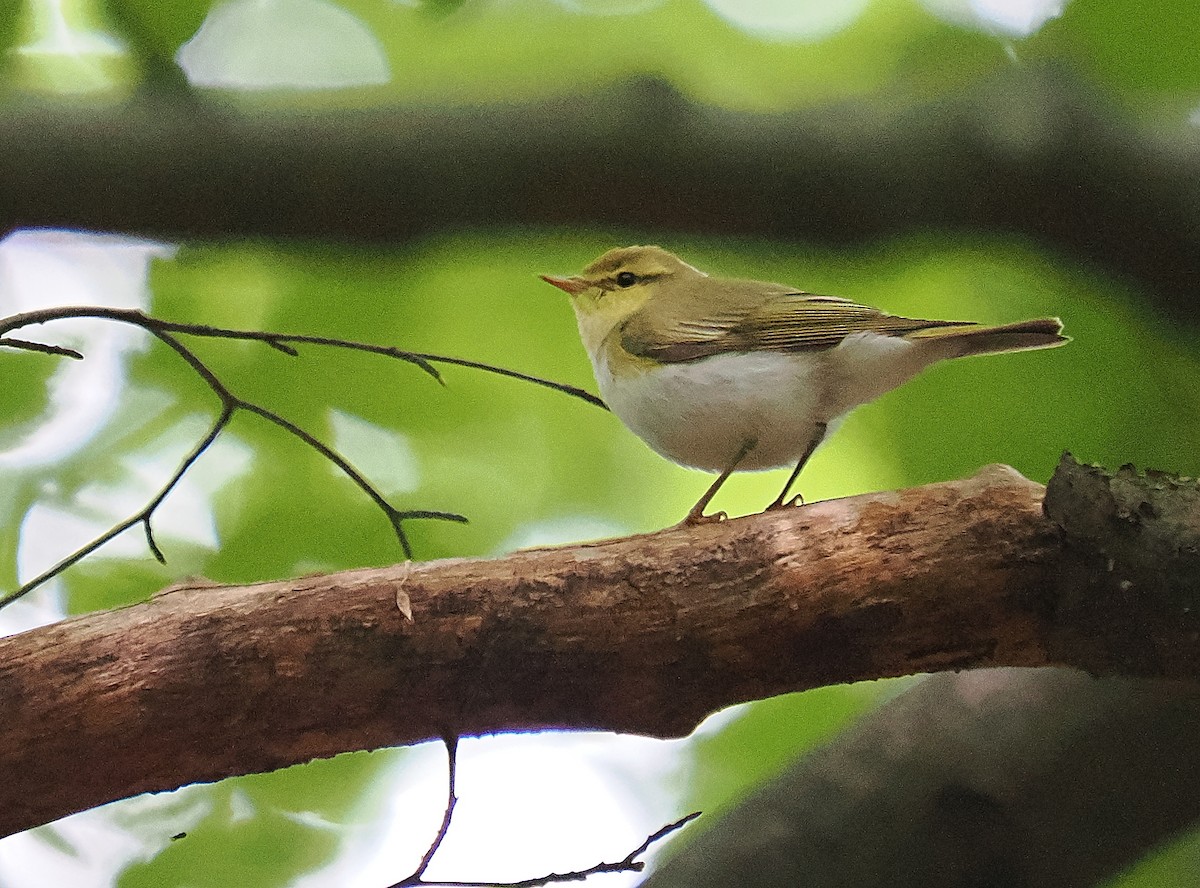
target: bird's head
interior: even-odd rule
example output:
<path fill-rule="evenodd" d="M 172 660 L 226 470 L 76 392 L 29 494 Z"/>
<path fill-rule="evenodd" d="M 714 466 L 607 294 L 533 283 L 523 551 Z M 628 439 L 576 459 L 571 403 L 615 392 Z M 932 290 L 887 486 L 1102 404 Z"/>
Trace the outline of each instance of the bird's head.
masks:
<path fill-rule="evenodd" d="M 651 300 L 673 290 L 687 280 L 705 275 L 669 252 L 657 246 L 630 246 L 610 250 L 592 262 L 578 275 L 566 278 L 544 275 L 542 279 L 570 295 L 584 341 L 590 352 L 598 347 L 611 330 L 643 307 Z"/>

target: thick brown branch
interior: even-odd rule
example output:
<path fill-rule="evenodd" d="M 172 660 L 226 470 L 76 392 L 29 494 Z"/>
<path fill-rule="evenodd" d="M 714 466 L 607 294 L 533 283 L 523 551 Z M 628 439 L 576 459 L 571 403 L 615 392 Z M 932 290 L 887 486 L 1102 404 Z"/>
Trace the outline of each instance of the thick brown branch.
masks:
<path fill-rule="evenodd" d="M 1178 590 L 1161 597 L 1123 564 L 1098 579 L 1077 565 L 1096 566 L 1042 511 L 1043 488 L 995 466 L 966 481 L 819 503 L 790 511 L 584 546 L 521 552 L 497 560 L 450 560 L 236 587 L 180 588 L 128 609 L 89 615 L 0 641 L 0 785 L 6 786 L 0 832 L 9 833 L 122 796 L 288 765 L 331 754 L 457 734 L 554 727 L 597 728 L 661 736 L 685 734 L 707 713 L 733 703 L 835 682 L 974 666 L 1066 664 L 1147 675 L 1200 676 L 1195 607 L 1181 610 Z M 1106 629 L 1081 641 L 1075 625 L 1096 625 L 1095 608 L 1103 610 Z M 1152 649 L 1134 658 L 1125 630 L 1131 624 Z M 1140 569 L 1172 572 L 1179 565 L 1164 557 Z M 1136 509 L 1143 530 L 1155 507 Z"/>
<path fill-rule="evenodd" d="M 775 116 L 721 111 L 690 102 L 657 81 L 644 81 L 602 93 L 520 105 L 440 109 L 414 108 L 358 113 L 241 116 L 195 102 L 145 103 L 89 112 L 76 106 L 10 111 L 0 119 L 0 152 L 6 167 L 0 186 L 0 231 L 22 226 L 66 226 L 188 238 L 270 237 L 369 240 L 392 244 L 465 227 L 524 224 L 616 225 L 623 229 L 745 234 L 828 243 L 857 242 L 928 229 L 1014 232 L 1149 284 L 1180 317 L 1199 320 L 1193 285 L 1200 276 L 1200 154 L 1181 119 L 1177 139 L 1135 128 L 1116 107 L 1063 73 L 1029 67 L 1015 69 L 955 98 L 917 106 L 902 95 Z"/>

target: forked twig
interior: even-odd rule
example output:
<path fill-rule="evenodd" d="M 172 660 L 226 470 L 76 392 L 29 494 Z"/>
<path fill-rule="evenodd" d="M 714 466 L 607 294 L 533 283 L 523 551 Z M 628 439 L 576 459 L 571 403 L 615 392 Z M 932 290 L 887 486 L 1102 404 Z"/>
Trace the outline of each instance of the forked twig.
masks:
<path fill-rule="evenodd" d="M 135 514 L 106 531 L 17 589 L 0 597 L 0 609 L 11 604 L 93 552 L 130 527 L 142 524 L 150 551 L 159 562 L 166 559 L 154 536 L 152 521 L 154 513 L 203 453 L 212 445 L 239 410 L 254 414 L 286 431 L 335 465 L 384 512 L 407 559 L 413 558 L 412 546 L 402 526 L 405 520 L 427 519 L 466 522 L 465 516 L 438 510 L 398 510 L 340 453 L 282 415 L 235 395 L 203 360 L 181 341 L 180 335 L 261 342 L 291 356 L 299 356 L 295 345 L 316 345 L 377 354 L 411 363 L 442 384 L 442 377 L 434 364 L 439 362 L 481 370 L 545 386 L 605 408 L 603 401 L 575 387 L 479 362 L 431 354 L 409 352 L 397 348 L 337 338 L 236 329 L 165 321 L 136 310 L 91 306 L 49 308 L 13 315 L 0 321 L 0 346 L 78 359 L 84 356 L 74 349 L 11 337 L 6 334 L 28 326 L 70 318 L 92 318 L 116 321 L 145 329 L 177 353 L 218 397 L 222 410 L 204 438 L 190 451 L 154 498 Z"/>
<path fill-rule="evenodd" d="M 458 799 L 456 790 L 458 737 L 447 733 L 442 736 L 448 755 L 448 799 L 441 824 L 432 842 L 413 873 L 401 880 L 392 884 L 387 888 L 415 888 L 419 886 L 433 886 L 437 888 L 538 888 L 545 885 L 584 880 L 590 876 L 602 873 L 642 872 L 646 862 L 636 860 L 654 844 L 699 817 L 702 812 L 693 812 L 663 827 L 651 835 L 639 846 L 618 862 L 602 862 L 583 870 L 561 873 L 553 873 L 540 877 L 514 882 L 457 881 L 425 880 L 424 875 L 447 835 Z"/>
<path fill-rule="evenodd" d="M 179 482 L 188 469 L 216 439 L 232 417 L 233 411 L 225 408 L 205 436 L 184 459 L 169 480 L 149 503 L 132 516 L 116 525 L 13 591 L 0 598 L 0 609 L 22 597 L 98 549 L 126 530 L 140 523 L 144 528 L 147 544 L 155 558 L 161 563 L 165 563 L 165 558 L 154 537 L 151 522 L 153 513 Z"/>
<path fill-rule="evenodd" d="M 222 402 L 223 410 L 231 415 L 239 409 L 259 416 L 291 434 L 319 453 L 346 474 L 386 515 L 407 558 L 413 558 L 411 545 L 402 527 L 402 522 L 408 518 L 422 517 L 466 523 L 467 519 L 454 513 L 425 511 L 417 512 L 396 510 L 379 492 L 345 457 L 291 421 L 272 411 L 236 396 L 224 385 L 196 354 L 181 343 L 176 336 L 159 329 L 151 329 L 152 333 L 178 353 L 208 385 Z"/>
<path fill-rule="evenodd" d="M 441 736 L 447 752 L 448 778 L 448 795 L 442 821 L 434 838 L 414 871 L 409 876 L 394 884 L 389 888 L 404 888 L 423 884 L 423 876 L 446 837 L 458 799 L 456 793 L 458 736 L 447 733 Z"/>

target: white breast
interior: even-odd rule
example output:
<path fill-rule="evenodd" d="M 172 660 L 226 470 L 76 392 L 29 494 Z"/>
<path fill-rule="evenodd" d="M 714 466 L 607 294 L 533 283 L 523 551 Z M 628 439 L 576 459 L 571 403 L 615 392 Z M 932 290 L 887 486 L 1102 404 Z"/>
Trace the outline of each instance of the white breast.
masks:
<path fill-rule="evenodd" d="M 601 354 L 594 367 L 601 394 L 617 416 L 655 451 L 677 463 L 713 472 L 724 470 L 748 440 L 758 442 L 737 468 L 744 470 L 764 470 L 795 464 L 819 432 L 819 424 L 830 425 L 851 409 L 899 385 L 939 357 L 907 340 L 873 334 L 858 334 L 831 350 L 795 353 L 761 352 L 723 354 L 688 363 L 670 364 L 614 377 Z"/>
<path fill-rule="evenodd" d="M 798 459 L 816 432 L 822 384 L 819 375 L 822 362 L 811 356 L 761 352 L 720 355 L 690 363 L 664 365 L 641 373 L 615 378 L 602 363 L 594 367 L 602 396 L 622 421 L 658 453 L 680 464 L 715 472 L 725 469 L 747 440 L 758 441 L 739 469 L 767 469 L 786 465 Z"/>

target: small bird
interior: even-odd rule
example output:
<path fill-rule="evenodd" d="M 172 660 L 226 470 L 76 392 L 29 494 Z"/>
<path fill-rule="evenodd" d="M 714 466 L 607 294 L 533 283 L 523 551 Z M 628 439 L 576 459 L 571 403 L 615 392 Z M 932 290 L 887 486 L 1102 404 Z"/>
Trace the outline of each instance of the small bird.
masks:
<path fill-rule="evenodd" d="M 658 246 L 632 246 L 609 250 L 572 278 L 543 275 L 542 279 L 569 294 L 602 397 L 617 416 L 655 451 L 678 464 L 720 474 L 681 523 L 687 525 L 722 519 L 725 513 L 703 514 L 712 498 L 733 471 L 794 467 L 780 495 L 766 508 L 770 511 L 796 503 L 787 496 L 802 469 L 837 420 L 853 409 L 904 383 L 932 364 L 946 358 L 1052 347 L 1068 342 L 1058 318 L 1045 318 L 995 326 L 900 317 L 838 297 L 811 294 L 782 284 L 711 277 Z"/>

